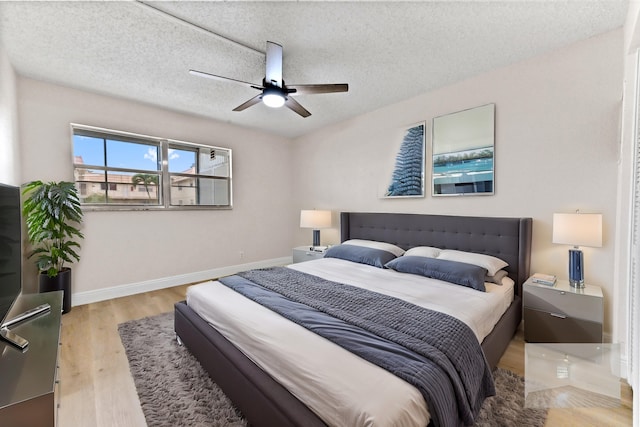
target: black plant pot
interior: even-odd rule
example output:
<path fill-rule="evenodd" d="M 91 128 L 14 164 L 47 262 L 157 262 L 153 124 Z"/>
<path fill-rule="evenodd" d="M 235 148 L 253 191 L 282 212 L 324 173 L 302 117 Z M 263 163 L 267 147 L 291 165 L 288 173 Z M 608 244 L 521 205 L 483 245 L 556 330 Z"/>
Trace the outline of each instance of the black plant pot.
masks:
<path fill-rule="evenodd" d="M 39 293 L 62 290 L 63 292 L 63 313 L 68 313 L 71 309 L 71 268 L 63 268 L 56 277 L 50 277 L 45 273 L 39 273 Z"/>

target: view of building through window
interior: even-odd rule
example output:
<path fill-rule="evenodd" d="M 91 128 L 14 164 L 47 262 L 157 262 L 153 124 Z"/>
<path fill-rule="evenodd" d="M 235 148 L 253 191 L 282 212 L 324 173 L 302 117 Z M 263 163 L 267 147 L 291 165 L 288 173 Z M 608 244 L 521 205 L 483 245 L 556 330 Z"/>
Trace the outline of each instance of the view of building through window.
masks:
<path fill-rule="evenodd" d="M 83 204 L 99 207 L 104 206 L 130 207 L 143 206 L 171 207 L 188 206 L 231 207 L 231 149 L 207 146 L 178 141 L 160 139 L 74 126 L 73 132 L 74 174 L 76 184 Z"/>
<path fill-rule="evenodd" d="M 210 205 L 229 204 L 227 187 L 230 174 L 230 160 L 228 150 L 200 147 L 191 149 L 190 148 L 169 143 L 169 171 L 171 187 L 171 205 L 191 205 L 195 204 Z M 191 166 L 183 171 L 183 159 L 191 159 Z"/>

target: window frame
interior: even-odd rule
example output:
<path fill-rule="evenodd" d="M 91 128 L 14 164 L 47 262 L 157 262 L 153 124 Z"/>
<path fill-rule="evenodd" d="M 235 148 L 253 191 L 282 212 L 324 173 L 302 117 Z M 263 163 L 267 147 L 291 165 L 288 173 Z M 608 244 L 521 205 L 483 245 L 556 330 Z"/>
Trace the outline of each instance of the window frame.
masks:
<path fill-rule="evenodd" d="M 140 172 L 156 174 L 160 175 L 161 183 L 158 187 L 159 204 L 111 203 L 82 203 L 82 210 L 87 211 L 147 211 L 156 210 L 160 211 L 173 210 L 228 210 L 233 209 L 232 149 L 218 146 L 194 143 L 186 141 L 158 137 L 74 123 L 71 123 L 71 154 L 74 173 L 74 183 L 78 186 L 75 170 L 79 168 L 75 161 L 74 142 L 74 136 L 79 135 L 92 136 L 100 138 L 117 139 L 121 138 L 124 142 L 139 143 L 158 147 L 160 158 L 158 162 L 160 170 L 141 171 L 131 168 L 108 167 L 105 160 L 105 166 L 85 165 L 89 168 L 95 168 L 105 173 L 109 171 L 120 172 Z M 228 204 L 222 205 L 171 205 L 171 176 L 179 173 L 169 172 L 168 152 L 171 146 L 181 146 L 198 152 L 199 147 L 210 150 L 222 150 L 228 153 L 228 177 L 224 177 L 212 175 L 205 175 L 197 173 L 189 176 L 196 178 L 205 178 L 226 181 L 228 194 Z M 105 182 L 107 188 L 110 182 Z"/>

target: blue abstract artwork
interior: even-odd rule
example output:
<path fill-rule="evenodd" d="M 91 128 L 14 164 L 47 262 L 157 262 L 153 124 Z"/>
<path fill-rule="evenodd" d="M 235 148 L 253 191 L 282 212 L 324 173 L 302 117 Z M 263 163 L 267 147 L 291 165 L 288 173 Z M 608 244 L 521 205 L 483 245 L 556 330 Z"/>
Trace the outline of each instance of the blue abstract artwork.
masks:
<path fill-rule="evenodd" d="M 420 124 L 415 126 L 408 128 L 404 136 L 398 153 L 395 162 L 395 166 L 390 183 L 385 195 L 387 197 L 419 197 L 424 196 L 424 172 L 425 124 Z"/>

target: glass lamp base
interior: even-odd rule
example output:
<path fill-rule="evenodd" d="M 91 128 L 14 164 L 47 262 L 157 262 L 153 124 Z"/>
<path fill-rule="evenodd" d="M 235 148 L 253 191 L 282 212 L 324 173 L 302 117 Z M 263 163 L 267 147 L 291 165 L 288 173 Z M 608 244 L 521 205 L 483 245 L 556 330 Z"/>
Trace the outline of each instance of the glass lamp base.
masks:
<path fill-rule="evenodd" d="M 578 249 L 569 249 L 569 282 L 571 287 L 578 288 L 585 288 L 584 280 L 583 257 L 583 252 Z"/>
<path fill-rule="evenodd" d="M 569 282 L 571 287 L 579 289 L 581 289 L 585 288 L 584 280 L 580 281 L 574 281 L 570 280 Z"/>

